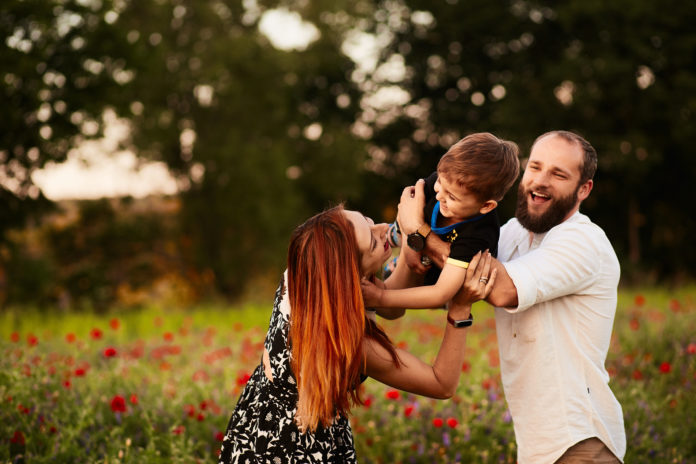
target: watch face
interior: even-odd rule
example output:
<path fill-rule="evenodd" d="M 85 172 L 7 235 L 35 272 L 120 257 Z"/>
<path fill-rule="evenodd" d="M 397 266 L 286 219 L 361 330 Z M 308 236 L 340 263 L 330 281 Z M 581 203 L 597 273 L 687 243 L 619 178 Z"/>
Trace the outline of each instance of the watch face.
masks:
<path fill-rule="evenodd" d="M 423 236 L 416 232 L 407 236 L 407 243 L 412 250 L 416 251 L 422 251 L 424 247 L 425 243 Z"/>

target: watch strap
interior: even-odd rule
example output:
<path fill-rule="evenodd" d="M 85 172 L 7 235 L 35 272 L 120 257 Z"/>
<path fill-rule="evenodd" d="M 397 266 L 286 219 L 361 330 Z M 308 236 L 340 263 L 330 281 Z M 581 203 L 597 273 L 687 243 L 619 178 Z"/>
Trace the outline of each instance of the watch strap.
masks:
<path fill-rule="evenodd" d="M 448 313 L 447 316 L 447 322 L 453 326 L 453 327 L 458 328 L 468 327 L 472 325 L 473 325 L 473 314 L 470 313 L 470 314 L 469 318 L 461 320 L 454 320 Z"/>

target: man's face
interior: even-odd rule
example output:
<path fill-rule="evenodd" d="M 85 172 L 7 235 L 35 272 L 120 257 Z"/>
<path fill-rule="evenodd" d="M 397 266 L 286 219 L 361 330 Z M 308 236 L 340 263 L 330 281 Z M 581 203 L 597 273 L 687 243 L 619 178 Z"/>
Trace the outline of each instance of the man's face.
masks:
<path fill-rule="evenodd" d="M 588 196 L 592 186 L 592 180 L 580 185 L 581 169 L 583 161 L 583 154 L 580 146 L 555 135 L 550 135 L 539 140 L 533 147 L 523 176 L 518 189 L 516 217 L 525 228 L 535 233 L 543 233 L 567 219 L 578 209 L 580 202 Z"/>

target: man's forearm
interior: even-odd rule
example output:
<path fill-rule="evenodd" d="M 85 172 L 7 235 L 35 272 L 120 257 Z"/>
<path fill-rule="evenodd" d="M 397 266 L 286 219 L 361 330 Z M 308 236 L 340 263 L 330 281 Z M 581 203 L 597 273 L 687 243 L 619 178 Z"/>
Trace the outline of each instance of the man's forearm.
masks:
<path fill-rule="evenodd" d="M 491 260 L 491 268 L 497 270 L 497 275 L 495 283 L 490 294 L 485 300 L 492 305 L 498 307 L 514 308 L 518 306 L 518 298 L 516 286 L 510 277 L 502 263 L 496 259 Z"/>

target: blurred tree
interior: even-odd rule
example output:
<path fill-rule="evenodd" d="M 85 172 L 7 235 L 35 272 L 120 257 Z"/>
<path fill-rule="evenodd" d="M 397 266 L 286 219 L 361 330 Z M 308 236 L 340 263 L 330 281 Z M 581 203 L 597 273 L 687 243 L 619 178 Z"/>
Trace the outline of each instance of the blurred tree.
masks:
<path fill-rule="evenodd" d="M 407 93 L 396 112 L 392 107 L 376 114 L 365 112 L 360 116 L 374 131 L 372 155 L 375 172 L 388 175 L 401 185 L 429 172 L 450 144 L 468 133 L 487 130 L 518 142 L 525 153 L 536 136 L 546 131 L 561 128 L 575 130 L 586 136 L 597 149 L 601 160 L 594 193 L 582 208 L 606 230 L 627 270 L 644 277 L 672 276 L 696 271 L 696 249 L 686 242 L 696 231 L 696 222 L 689 213 L 696 189 L 691 179 L 696 178 L 696 160 L 691 153 L 696 134 L 696 62 L 693 55 L 696 38 L 692 25 L 696 17 L 696 4 L 671 1 L 664 3 L 629 0 L 613 2 L 557 2 L 481 0 L 434 2 L 415 0 L 404 2 L 390 0 L 379 2 L 379 13 L 365 29 L 387 42 L 374 71 L 368 77 L 376 89 L 398 86 Z M 514 192 L 509 193 L 502 206 L 508 217 L 514 213 Z M 397 80 L 387 70 L 397 68 Z M 386 194 L 374 185 L 372 191 Z"/>
<path fill-rule="evenodd" d="M 84 138 L 102 135 L 106 108 L 131 121 L 131 134 L 123 145 L 142 157 L 166 162 L 179 181 L 182 198 L 182 229 L 192 242 L 190 259 L 214 275 L 219 289 L 231 296 L 239 293 L 248 279 L 269 267 L 282 267 L 288 234 L 301 219 L 331 203 L 360 197 L 365 143 L 352 135 L 351 128 L 359 100 L 357 87 L 350 78 L 355 63 L 341 51 L 342 40 L 360 15 L 351 2 L 275 2 L 224 0 L 197 2 L 190 0 L 96 1 L 79 0 L 31 1 L 4 1 L 0 16 L 3 99 L 12 110 L 0 125 L 0 192 L 14 208 L 2 208 L 4 216 L 13 212 L 16 225 L 26 211 L 27 200 L 42 197 L 31 181 L 31 172 L 50 161 L 63 161 L 69 149 L 79 145 Z M 273 9 L 292 17 L 312 33 L 306 43 L 280 50 L 258 29 L 265 13 Z"/>

